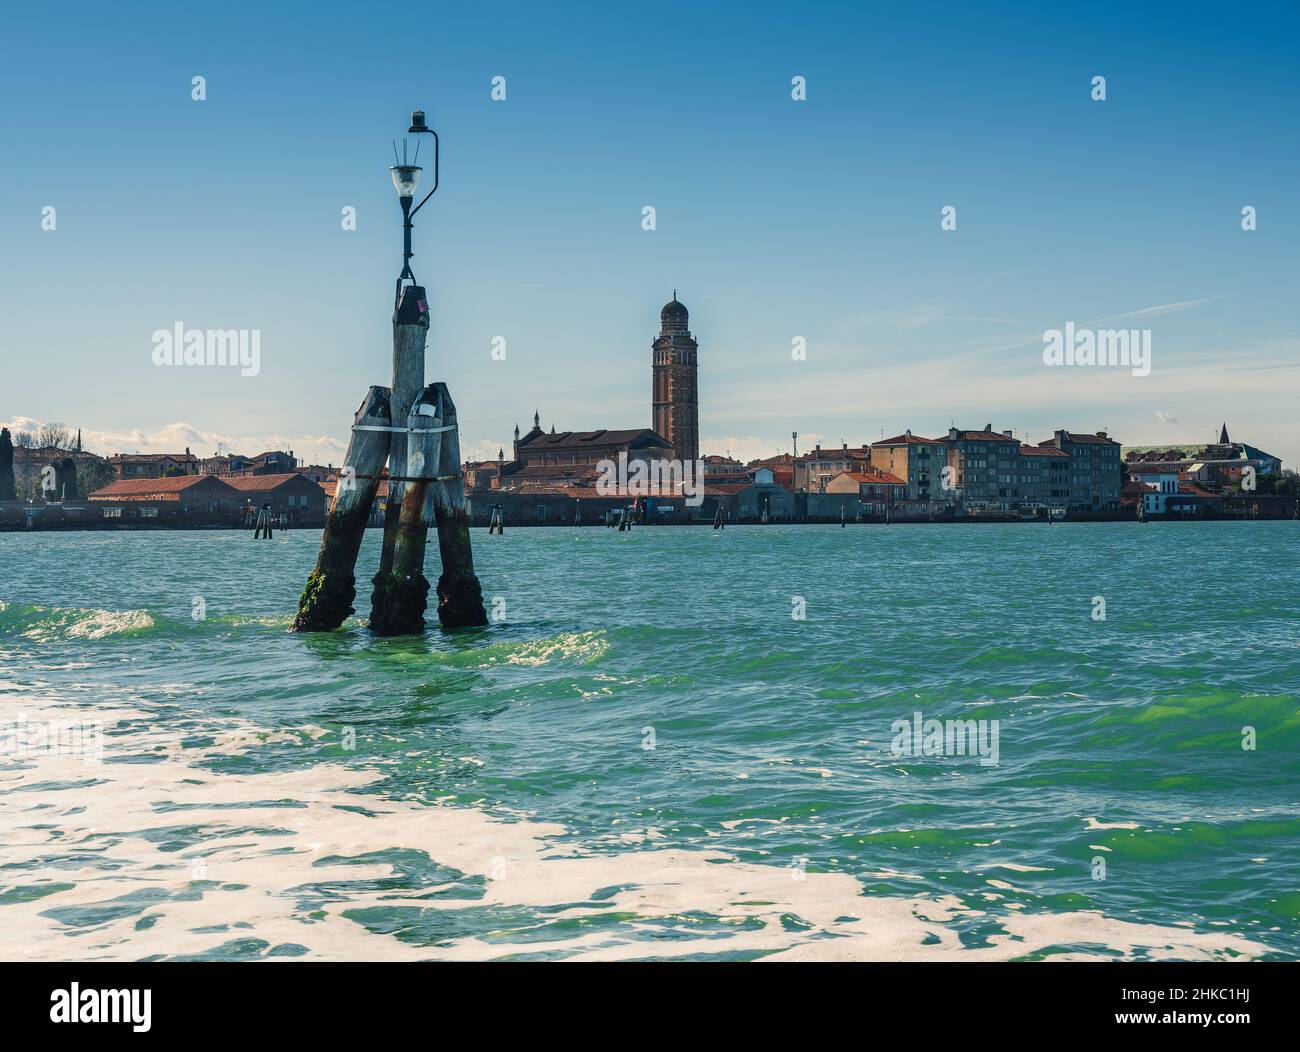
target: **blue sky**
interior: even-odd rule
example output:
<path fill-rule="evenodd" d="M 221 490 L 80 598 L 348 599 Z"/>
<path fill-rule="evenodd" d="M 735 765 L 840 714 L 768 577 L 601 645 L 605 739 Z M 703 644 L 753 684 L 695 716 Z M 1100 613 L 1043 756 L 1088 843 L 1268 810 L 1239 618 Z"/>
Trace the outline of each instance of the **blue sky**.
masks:
<path fill-rule="evenodd" d="M 827 444 L 990 424 L 1045 439 L 1056 428 L 1109 431 L 1126 443 L 1207 440 L 1225 418 L 1234 436 L 1299 462 L 1297 290 L 1300 16 L 1282 5 L 843 4 L 234 4 L 29 5 L 6 14 L 6 60 L 0 64 L 0 355 L 0 422 L 65 421 L 100 451 L 288 447 L 311 459 L 339 461 L 351 416 L 369 384 L 389 382 L 391 290 L 400 262 L 400 215 L 386 169 L 411 109 L 422 106 L 443 139 L 442 188 L 417 219 L 415 268 L 434 306 L 427 373 L 452 385 L 467 455 L 493 451 L 536 411 L 560 429 L 649 426 L 650 350 L 661 306 L 677 288 L 700 344 L 701 429 L 705 451 L 752 457 L 788 449 L 790 431 Z M 1102 321 L 1152 329 L 1153 372 L 1047 368 L 1040 358 L 1044 330 Z M 261 374 L 153 366 L 151 333 L 175 325 L 262 330 Z M 792 76 L 807 77 L 807 101 L 790 99 Z M 940 230 L 942 206 L 957 208 L 957 230 Z M 1240 229 L 1244 205 L 1257 208 L 1258 230 Z M 507 101 L 490 99 L 492 77 L 506 77 Z M 1106 76 L 1107 100 L 1090 99 L 1093 76 Z M 57 208 L 57 230 L 41 230 L 42 207 Z M 207 78 L 207 100 L 191 100 L 193 76 Z M 357 230 L 341 230 L 342 207 L 357 209 Z M 640 229 L 644 205 L 656 208 L 657 230 Z M 807 340 L 807 361 L 791 360 L 793 338 Z M 490 357 L 495 336 L 506 338 L 505 361 Z"/>

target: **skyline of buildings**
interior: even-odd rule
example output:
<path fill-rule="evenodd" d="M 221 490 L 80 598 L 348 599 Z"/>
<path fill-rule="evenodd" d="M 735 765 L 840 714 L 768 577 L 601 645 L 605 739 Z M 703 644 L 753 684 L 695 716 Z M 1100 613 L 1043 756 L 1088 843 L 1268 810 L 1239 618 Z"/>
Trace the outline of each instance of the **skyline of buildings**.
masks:
<path fill-rule="evenodd" d="M 1282 470 L 1282 460 L 1256 447 L 1230 441 L 1225 421 L 1216 442 L 1122 448 L 1106 431 L 1076 432 L 1059 428 L 1037 443 L 1018 438 L 1014 429 L 952 427 L 932 438 L 911 431 L 852 448 L 846 443 L 797 452 L 797 431 L 791 434 L 791 453 L 742 462 L 717 451 L 700 456 L 699 342 L 689 329 L 689 311 L 674 295 L 660 310 L 660 330 L 650 343 L 650 427 L 600 428 L 589 431 L 545 431 L 538 409 L 526 435 L 516 423 L 509 460 L 500 446 L 494 460 L 466 458 L 463 467 L 471 502 L 513 501 L 516 516 L 529 500 L 539 522 L 566 508 L 564 501 L 610 504 L 599 478 L 615 461 L 660 480 L 665 464 L 677 465 L 677 489 L 645 491 L 647 497 L 680 497 L 694 478 L 698 497 L 718 514 L 795 519 L 855 515 L 909 518 L 986 515 L 1038 518 L 1116 514 L 1125 500 L 1151 514 L 1164 513 L 1168 494 L 1205 500 Z M 185 447 L 184 453 L 116 454 L 103 459 L 84 450 L 80 428 L 70 455 L 57 448 L 33 449 L 31 435 L 21 435 L 13 456 L 16 493 L 28 497 L 39 492 L 87 497 L 103 506 L 106 518 L 139 513 L 152 503 L 151 515 L 208 504 L 211 516 L 238 503 L 233 494 L 261 476 L 277 478 L 282 486 L 306 477 L 315 496 L 340 477 L 333 464 L 300 466 L 294 451 L 270 450 L 252 456 L 219 451 L 205 458 Z M 169 477 L 220 477 L 234 487 L 205 489 L 171 483 L 154 493 L 146 480 Z M 298 494 L 278 512 L 307 521 L 307 505 Z M 658 513 L 687 514 L 680 504 L 658 499 Z M 70 431 L 53 428 L 43 434 L 62 434 L 72 444 Z M 53 489 L 45 468 L 55 468 Z"/>

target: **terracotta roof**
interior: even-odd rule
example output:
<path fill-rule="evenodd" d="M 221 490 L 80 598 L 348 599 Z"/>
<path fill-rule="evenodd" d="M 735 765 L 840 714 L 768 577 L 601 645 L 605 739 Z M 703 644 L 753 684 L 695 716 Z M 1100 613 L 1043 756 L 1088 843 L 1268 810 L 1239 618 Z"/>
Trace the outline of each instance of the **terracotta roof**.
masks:
<path fill-rule="evenodd" d="M 183 475 L 144 479 L 121 480 L 113 482 L 89 495 L 89 499 L 123 497 L 145 497 L 155 494 L 164 494 L 175 495 L 200 483 L 215 480 L 224 485 L 224 480 L 217 480 L 215 476 L 207 475 Z"/>
<path fill-rule="evenodd" d="M 182 461 L 190 460 L 196 462 L 200 459 L 191 453 L 175 453 L 123 454 L 119 453 L 107 458 L 112 461 L 125 461 L 152 462 L 165 460 Z"/>
<path fill-rule="evenodd" d="M 935 439 L 930 439 L 906 433 L 895 437 L 871 443 L 873 447 L 878 446 L 891 446 L 911 444 L 940 444 L 945 440 Z"/>
<path fill-rule="evenodd" d="M 880 471 L 860 472 L 847 471 L 840 474 L 850 477 L 858 483 L 895 485 L 900 486 L 906 485 L 905 481 L 889 473 Z"/>
<path fill-rule="evenodd" d="M 1019 444 L 1019 440 L 1011 436 L 990 430 L 977 430 L 973 431 L 958 431 L 958 440 L 977 441 L 1013 442 Z"/>
<path fill-rule="evenodd" d="M 1027 456 L 1055 456 L 1069 458 L 1069 453 L 1054 446 L 1035 446 L 1023 444 L 1019 448 L 1019 454 Z"/>
<path fill-rule="evenodd" d="M 808 461 L 843 459 L 847 457 L 853 459 L 869 459 L 870 453 L 870 447 L 850 447 L 846 449 L 842 447 L 829 447 L 819 450 L 815 450 L 801 455 L 796 459 L 801 462 Z"/>
<path fill-rule="evenodd" d="M 299 479 L 309 482 L 305 477 L 297 472 L 272 474 L 240 476 L 230 476 L 221 480 L 228 485 L 241 492 L 264 492 L 273 490 L 286 483 Z"/>
<path fill-rule="evenodd" d="M 594 464 L 577 464 L 575 465 L 531 465 L 503 472 L 503 477 L 508 480 L 527 481 L 534 479 L 559 479 L 575 481 L 593 479 L 599 474 Z"/>

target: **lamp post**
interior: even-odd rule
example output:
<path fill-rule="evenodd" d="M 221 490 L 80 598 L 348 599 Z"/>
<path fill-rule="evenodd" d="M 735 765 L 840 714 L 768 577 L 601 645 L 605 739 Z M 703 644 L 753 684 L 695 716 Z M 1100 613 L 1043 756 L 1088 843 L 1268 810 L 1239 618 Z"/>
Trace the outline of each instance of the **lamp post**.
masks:
<path fill-rule="evenodd" d="M 415 285 L 416 280 L 409 262 L 413 256 L 412 245 L 413 218 L 439 187 L 439 140 L 436 132 L 427 126 L 424 111 L 417 110 L 412 113 L 408 134 L 431 134 L 434 142 L 434 184 L 417 205 L 412 206 L 423 168 L 417 164 L 420 144 L 417 139 L 414 157 L 409 157 L 407 140 L 403 139 L 402 157 L 400 162 L 390 167 L 390 174 L 402 208 L 404 241 L 403 268 L 396 284 L 395 305 L 400 302 L 402 282 L 408 278 Z M 397 161 L 396 145 L 394 142 L 394 157 Z"/>
<path fill-rule="evenodd" d="M 306 584 L 291 630 L 312 632 L 336 630 L 354 611 L 356 561 L 380 480 L 387 480 L 388 497 L 378 571 L 372 580 L 370 630 L 379 636 L 422 633 L 430 586 L 423 569 L 428 530 L 436 525 L 442 569 L 437 585 L 439 622 L 448 629 L 488 624 L 472 560 L 468 508 L 461 475 L 457 412 L 445 383 L 425 384 L 425 353 L 429 324 L 429 304 L 411 269 L 412 219 L 438 188 L 438 139 L 419 110 L 413 112 L 408 134 L 431 134 L 434 138 L 434 185 L 416 205 L 415 197 L 422 170 L 406 144 L 390 171 L 402 210 L 404 229 L 403 267 L 397 282 L 392 324 L 393 376 L 391 387 L 373 386 L 356 414 L 337 494 L 329 512 L 316 565 Z"/>

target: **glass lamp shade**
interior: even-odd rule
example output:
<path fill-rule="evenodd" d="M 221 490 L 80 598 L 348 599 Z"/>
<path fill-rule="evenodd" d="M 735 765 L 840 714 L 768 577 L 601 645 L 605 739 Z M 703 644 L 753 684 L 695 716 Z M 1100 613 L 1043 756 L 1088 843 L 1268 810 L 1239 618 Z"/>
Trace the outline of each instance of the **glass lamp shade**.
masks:
<path fill-rule="evenodd" d="M 399 198 L 410 198 L 414 196 L 422 168 L 418 166 L 408 165 L 390 166 L 390 173 Z"/>

